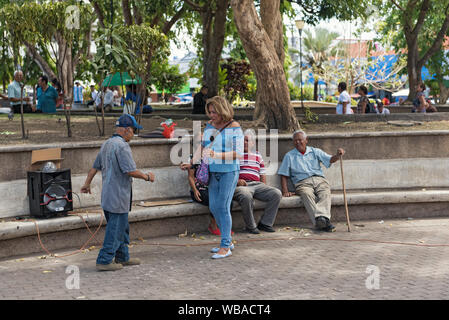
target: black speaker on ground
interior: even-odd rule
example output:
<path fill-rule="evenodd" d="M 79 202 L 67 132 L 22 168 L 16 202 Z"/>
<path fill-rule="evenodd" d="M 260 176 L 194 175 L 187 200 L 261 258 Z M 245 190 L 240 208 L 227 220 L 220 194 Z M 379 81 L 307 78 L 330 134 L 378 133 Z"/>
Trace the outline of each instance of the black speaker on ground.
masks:
<path fill-rule="evenodd" d="M 57 170 L 53 172 L 35 171 L 27 171 L 27 180 L 30 212 L 31 216 L 48 218 L 58 214 L 73 210 L 71 176 L 70 169 L 66 169 L 62 170 Z"/>

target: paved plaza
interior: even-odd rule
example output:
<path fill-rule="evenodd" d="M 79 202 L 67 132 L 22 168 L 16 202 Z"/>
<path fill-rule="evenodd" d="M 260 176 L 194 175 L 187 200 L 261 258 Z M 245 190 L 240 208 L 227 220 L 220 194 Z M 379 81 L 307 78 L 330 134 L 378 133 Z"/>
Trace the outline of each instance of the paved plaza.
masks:
<path fill-rule="evenodd" d="M 156 299 L 223 300 L 360 299 L 447 299 L 449 287 L 449 219 L 403 220 L 352 222 L 352 232 L 348 233 L 345 223 L 337 223 L 337 233 L 322 233 L 300 226 L 276 226 L 277 232 L 252 235 L 237 231 L 234 237 L 235 247 L 232 257 L 219 260 L 211 260 L 210 248 L 218 244 L 219 238 L 206 233 L 137 240 L 132 243 L 130 250 L 131 256 L 141 258 L 141 266 L 131 266 L 115 272 L 97 272 L 95 266 L 95 261 L 99 248 L 91 248 L 85 252 L 69 255 L 73 250 L 56 253 L 56 258 L 42 254 L 0 261 L 0 299 L 90 299 Z"/>

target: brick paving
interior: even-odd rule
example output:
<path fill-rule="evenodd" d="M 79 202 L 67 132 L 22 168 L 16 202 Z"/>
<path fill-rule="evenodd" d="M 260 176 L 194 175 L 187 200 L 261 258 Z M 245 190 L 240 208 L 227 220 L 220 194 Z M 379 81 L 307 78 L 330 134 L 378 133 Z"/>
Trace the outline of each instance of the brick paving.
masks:
<path fill-rule="evenodd" d="M 232 257 L 220 260 L 211 260 L 209 251 L 220 239 L 207 233 L 179 237 L 173 236 L 138 240 L 130 246 L 131 256 L 142 259 L 142 265 L 127 267 L 115 272 L 96 272 L 95 261 L 99 248 L 66 257 L 46 257 L 42 254 L 0 261 L 0 299 L 30 299 L 45 300 L 49 299 L 80 300 L 114 299 L 237 300 L 358 299 L 448 299 L 449 292 L 449 219 L 406 220 L 353 222 L 353 232 L 347 233 L 344 223 L 337 223 L 337 233 L 321 233 L 299 226 L 276 226 L 277 232 L 252 235 L 237 231 L 235 237 L 236 245 Z M 360 240 L 368 240 L 417 244 L 421 246 L 380 243 Z M 79 289 L 76 285 L 77 273 L 70 270 L 79 270 Z M 447 244 L 447 246 L 427 247 L 431 244 Z M 67 250 L 56 255 L 63 255 L 73 251 Z"/>

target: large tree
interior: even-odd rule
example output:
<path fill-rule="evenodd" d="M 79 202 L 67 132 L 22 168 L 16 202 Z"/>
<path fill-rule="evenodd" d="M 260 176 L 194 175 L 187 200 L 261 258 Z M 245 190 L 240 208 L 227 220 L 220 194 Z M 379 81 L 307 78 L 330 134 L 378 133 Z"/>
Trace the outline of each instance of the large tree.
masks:
<path fill-rule="evenodd" d="M 290 103 L 290 96 L 286 78 L 283 66 L 275 46 L 275 42 L 270 37 L 270 33 L 273 37 L 277 32 L 267 32 L 255 8 L 254 1 L 250 0 L 231 0 L 231 6 L 233 10 L 234 20 L 244 48 L 253 70 L 257 79 L 256 116 L 257 123 L 264 124 L 269 128 L 276 128 L 282 130 L 293 130 L 299 128 L 299 124 L 294 111 Z M 264 4 L 262 0 L 261 5 L 264 9 L 265 25 L 277 25 L 281 15 L 278 1 L 271 1 L 274 7 Z"/>
<path fill-rule="evenodd" d="M 229 4 L 229 0 L 218 0 L 206 1 L 184 0 L 191 8 L 191 9 L 199 13 L 201 24 L 201 49 L 200 56 L 202 60 L 202 83 L 208 86 L 209 91 L 208 96 L 214 96 L 218 94 L 219 86 L 218 82 L 219 76 L 219 64 L 221 57 L 226 31 L 227 16 Z"/>
<path fill-rule="evenodd" d="M 129 50 L 135 50 L 138 55 L 137 59 L 128 67 L 135 70 L 130 70 L 143 77 L 141 83 L 138 87 L 142 101 L 146 101 L 146 89 L 147 81 L 152 75 L 152 69 L 153 63 L 160 61 L 158 54 L 166 49 L 159 51 L 157 47 L 163 44 L 159 41 L 162 37 L 156 36 L 156 34 L 165 36 L 166 42 L 174 38 L 173 26 L 186 14 L 188 6 L 183 0 L 129 0 L 113 1 L 113 8 L 109 7 L 110 0 L 90 0 L 93 6 L 100 25 L 111 28 L 117 20 L 125 26 L 122 30 L 125 36 L 127 31 L 132 38 L 128 38 Z M 138 38 L 146 34 L 148 37 L 142 37 L 140 42 Z M 157 38 L 154 44 L 149 42 Z M 115 10 L 117 6 L 121 10 Z M 109 14 L 110 19 L 107 18 Z"/>
<path fill-rule="evenodd" d="M 386 23 L 382 26 L 381 31 L 384 36 L 393 34 L 393 43 L 398 54 L 406 54 L 407 58 L 407 69 L 410 89 L 408 99 L 410 101 L 414 99 L 416 94 L 416 85 L 422 81 L 422 69 L 433 55 L 437 54 L 441 50 L 444 39 L 449 29 L 449 0 L 384 0 L 379 2 L 381 9 L 384 14 Z"/>

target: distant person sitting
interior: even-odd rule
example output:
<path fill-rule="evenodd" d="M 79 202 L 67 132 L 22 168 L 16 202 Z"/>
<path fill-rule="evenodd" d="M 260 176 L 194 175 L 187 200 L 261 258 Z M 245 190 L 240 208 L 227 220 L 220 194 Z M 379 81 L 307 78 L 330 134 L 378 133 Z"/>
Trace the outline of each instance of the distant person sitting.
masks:
<path fill-rule="evenodd" d="M 428 113 L 438 112 L 437 108 L 431 103 L 430 99 L 428 99 L 426 100 L 427 104 L 426 111 Z"/>
<path fill-rule="evenodd" d="M 388 108 L 385 108 L 383 102 L 379 100 L 377 100 L 377 113 L 380 114 L 390 114 L 390 112 Z"/>
<path fill-rule="evenodd" d="M 427 104 L 428 104 L 425 97 L 425 93 L 426 87 L 424 83 L 419 83 L 416 87 L 416 96 L 414 100 L 413 101 L 413 107 L 412 112 L 425 113 L 427 108 Z"/>
<path fill-rule="evenodd" d="M 114 106 L 119 107 L 121 106 L 122 94 L 120 87 L 116 86 L 113 91 L 114 99 Z"/>
<path fill-rule="evenodd" d="M 357 109 L 356 110 L 358 114 L 361 114 L 370 113 L 370 107 L 369 109 L 370 104 L 369 99 L 367 96 L 368 92 L 368 90 L 365 85 L 361 85 L 358 90 L 358 95 L 359 93 L 360 97 L 359 101 L 357 105 Z"/>
<path fill-rule="evenodd" d="M 105 112 L 111 112 L 114 104 L 114 94 L 112 90 L 108 87 L 106 87 L 104 91 L 104 99 L 103 104 Z"/>
<path fill-rule="evenodd" d="M 243 218 L 246 226 L 245 231 L 254 234 L 260 234 L 259 230 L 267 232 L 275 232 L 273 226 L 282 196 L 281 190 L 267 185 L 266 182 L 265 168 L 262 156 L 255 149 L 255 138 L 251 135 L 245 135 L 244 140 L 244 150 L 243 159 L 240 159 L 240 168 L 239 177 L 233 198 L 234 200 L 238 201 L 242 209 Z M 256 225 L 253 212 L 254 208 L 254 198 L 267 203 L 266 206 L 258 224 Z"/>
<path fill-rule="evenodd" d="M 208 99 L 207 93 L 208 95 L 208 87 L 206 86 L 202 86 L 200 92 L 199 92 L 194 96 L 193 105 L 193 109 L 192 114 L 206 114 L 205 108 L 207 97 Z"/>
<path fill-rule="evenodd" d="M 58 98 L 56 102 L 56 108 L 63 108 L 64 106 L 64 94 L 61 85 L 57 79 L 55 77 L 52 81 L 52 85 L 56 90 L 58 93 Z"/>
<path fill-rule="evenodd" d="M 83 101 L 83 88 L 78 81 L 74 83 L 76 84 L 75 85 L 73 89 L 74 97 L 74 103 L 82 103 Z"/>
<path fill-rule="evenodd" d="M 38 83 L 42 91 L 38 99 L 38 103 L 40 107 L 41 112 L 46 113 L 55 113 L 56 111 L 56 104 L 57 100 L 59 97 L 59 95 L 57 91 L 54 87 L 48 85 L 48 79 L 45 75 L 41 75 L 43 76 L 39 77 Z"/>
<path fill-rule="evenodd" d="M 88 106 L 93 105 L 94 105 L 96 100 L 97 94 L 97 92 L 95 88 L 95 85 L 90 85 L 90 91 L 91 101 L 90 99 L 87 103 Z"/>

